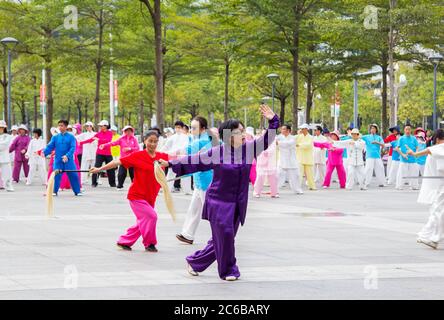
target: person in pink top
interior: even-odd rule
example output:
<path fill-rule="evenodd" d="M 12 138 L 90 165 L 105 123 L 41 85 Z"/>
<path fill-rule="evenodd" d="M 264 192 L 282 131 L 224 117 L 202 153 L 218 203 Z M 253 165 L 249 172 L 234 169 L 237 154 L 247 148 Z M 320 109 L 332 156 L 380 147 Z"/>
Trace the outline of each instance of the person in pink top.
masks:
<path fill-rule="evenodd" d="M 102 120 L 99 124 L 99 132 L 95 134 L 92 138 L 85 140 L 80 143 L 82 145 L 93 142 L 94 140 L 98 141 L 98 146 L 107 144 L 112 141 L 113 133 L 109 129 L 109 124 L 107 120 Z M 105 146 L 103 149 L 97 148 L 96 155 L 95 167 L 101 167 L 104 161 L 107 164 L 113 161 L 110 146 Z M 116 187 L 115 174 L 115 169 L 107 169 L 107 174 L 108 180 L 110 187 Z M 97 187 L 98 183 L 97 178 L 98 180 L 97 173 L 92 175 L 92 187 Z"/>
<path fill-rule="evenodd" d="M 340 148 L 334 147 L 332 142 L 324 142 L 322 143 L 318 142 L 314 142 L 314 146 L 318 148 L 326 148 L 328 151 L 327 169 L 326 174 L 323 185 L 323 188 L 330 188 L 331 177 L 334 169 L 336 169 L 338 176 L 341 189 L 344 189 L 346 185 L 346 174 L 345 169 L 343 163 L 343 154 L 344 148 Z M 330 135 L 330 140 L 335 141 L 340 141 L 339 133 L 333 131 Z"/>
<path fill-rule="evenodd" d="M 124 127 L 122 131 L 124 134 L 118 139 L 114 141 L 105 144 L 99 145 L 99 149 L 103 149 L 106 147 L 120 146 L 120 158 L 126 157 L 133 153 L 133 152 L 140 151 L 140 147 L 137 139 L 134 135 L 134 128 L 128 125 Z M 123 185 L 127 175 L 128 170 L 132 182 L 134 178 L 134 168 L 131 167 L 128 169 L 121 165 L 120 164 L 118 171 L 118 180 L 117 189 L 122 190 L 124 185 Z"/>

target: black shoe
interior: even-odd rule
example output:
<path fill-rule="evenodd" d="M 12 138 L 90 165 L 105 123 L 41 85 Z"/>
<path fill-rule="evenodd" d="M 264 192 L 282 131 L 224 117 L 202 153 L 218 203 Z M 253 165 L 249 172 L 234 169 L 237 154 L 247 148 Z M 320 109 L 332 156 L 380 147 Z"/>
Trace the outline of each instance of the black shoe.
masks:
<path fill-rule="evenodd" d="M 131 251 L 132 249 L 130 246 L 124 245 L 117 243 L 117 245 L 120 249 L 128 251 Z"/>
<path fill-rule="evenodd" d="M 114 185 L 110 185 L 111 188 L 116 188 L 116 187 L 115 183 Z"/>
<path fill-rule="evenodd" d="M 151 252 L 158 252 L 158 251 L 154 244 L 152 244 L 145 248 L 146 251 Z"/>
<path fill-rule="evenodd" d="M 179 241 L 189 244 L 193 244 L 193 240 L 190 240 L 186 238 L 181 234 L 177 234 L 176 237 Z"/>

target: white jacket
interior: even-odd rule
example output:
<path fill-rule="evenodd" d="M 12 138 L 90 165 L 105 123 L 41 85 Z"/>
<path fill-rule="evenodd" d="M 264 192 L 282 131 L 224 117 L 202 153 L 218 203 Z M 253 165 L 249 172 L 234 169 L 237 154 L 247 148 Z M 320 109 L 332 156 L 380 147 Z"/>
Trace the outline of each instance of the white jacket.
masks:
<path fill-rule="evenodd" d="M 335 147 L 346 148 L 347 150 L 347 165 L 358 166 L 364 165 L 363 154 L 366 145 L 364 141 L 360 139 L 356 140 L 358 141 L 351 140 L 335 141 L 334 144 Z"/>
<path fill-rule="evenodd" d="M 25 155 L 29 160 L 29 165 L 36 164 L 41 164 L 45 163 L 45 159 L 39 155 L 38 155 L 34 153 L 45 148 L 46 146 L 45 142 L 42 137 L 38 139 L 32 138 L 28 147 L 27 151 Z"/>
<path fill-rule="evenodd" d="M 318 148 L 314 148 L 314 163 L 317 164 L 321 164 L 325 165 L 326 163 L 326 149 Z M 322 143 L 328 142 L 328 140 L 325 136 L 321 135 L 317 136 L 314 136 L 312 141 Z"/>
<path fill-rule="evenodd" d="M 276 137 L 278 144 L 278 148 L 280 153 L 279 158 L 279 167 L 283 169 L 299 169 L 299 164 L 297 160 L 296 153 L 296 137 L 290 134 L 286 137 L 282 134 Z"/>
<path fill-rule="evenodd" d="M 95 160 L 96 158 L 97 142 L 98 141 L 93 141 L 95 142 L 85 144 L 83 145 L 82 158 L 82 163 L 84 158 L 85 161 Z M 93 136 L 97 133 L 93 131 L 91 132 L 85 132 L 80 134 L 76 136 L 76 138 L 79 143 L 83 141 L 87 140 L 93 137 Z"/>
<path fill-rule="evenodd" d="M 0 134 L 0 163 L 7 163 L 11 162 L 11 160 L 9 150 L 10 145 L 12 142 L 12 136 L 8 134 Z"/>

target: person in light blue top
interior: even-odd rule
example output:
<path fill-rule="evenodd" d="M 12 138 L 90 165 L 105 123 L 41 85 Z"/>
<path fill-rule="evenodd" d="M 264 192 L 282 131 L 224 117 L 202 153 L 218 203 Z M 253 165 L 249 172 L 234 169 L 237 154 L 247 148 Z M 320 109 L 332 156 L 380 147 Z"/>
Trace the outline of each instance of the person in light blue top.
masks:
<path fill-rule="evenodd" d="M 427 145 L 424 132 L 418 132 L 416 135 L 416 136 L 418 143 L 418 152 L 420 152 L 426 149 L 427 147 Z M 425 164 L 427 159 L 427 155 L 424 155 L 417 157 L 416 160 L 421 176 L 424 176 Z"/>
<path fill-rule="evenodd" d="M 419 170 L 414 156 L 408 154 L 408 150 L 412 150 L 417 153 L 419 145 L 417 139 L 413 136 L 411 131 L 412 129 L 410 124 L 406 124 L 404 128 L 404 136 L 401 137 L 398 142 L 398 146 L 396 147 L 396 151 L 400 153 L 401 157 L 400 160 L 400 164 L 396 181 L 396 189 L 401 190 L 403 189 L 405 177 L 419 177 Z M 413 190 L 418 190 L 418 179 L 409 178 L 409 184 Z"/>
<path fill-rule="evenodd" d="M 53 170 L 77 170 L 74 159 L 74 155 L 76 148 L 76 139 L 72 133 L 67 132 L 68 121 L 64 120 L 59 120 L 58 126 L 60 133 L 53 136 L 51 140 L 42 153 L 46 158 L 54 149 L 55 151 Z M 73 191 L 76 196 L 82 195 L 80 191 L 80 184 L 77 172 L 67 172 L 68 177 Z M 53 195 L 57 195 L 60 185 L 62 174 L 57 174 L 55 177 Z"/>
<path fill-rule="evenodd" d="M 193 174 L 194 186 L 191 202 L 188 209 L 181 233 L 176 235 L 177 239 L 182 242 L 189 244 L 193 243 L 195 234 L 200 221 L 205 200 L 206 192 L 212 181 L 213 177 L 213 170 L 207 170 L 209 171 L 199 172 Z M 191 121 L 191 131 L 193 138 L 188 146 L 186 151 L 188 155 L 196 154 L 200 152 L 207 151 L 212 148 L 214 142 L 212 138 L 208 133 L 208 123 L 205 118 L 198 116 Z"/>
<path fill-rule="evenodd" d="M 362 136 L 362 140 L 366 143 L 366 156 L 365 173 L 366 177 L 365 182 L 365 186 L 368 187 L 370 183 L 373 176 L 373 172 L 375 172 L 377 183 L 379 187 L 384 187 L 385 176 L 384 167 L 381 157 L 381 150 L 384 146 L 384 142 L 382 138 L 378 133 L 379 132 L 379 128 L 377 124 L 370 124 L 370 134 Z"/>
<path fill-rule="evenodd" d="M 389 143 L 393 151 L 392 152 L 392 159 L 389 172 L 388 175 L 388 182 L 386 182 L 390 185 L 395 183 L 396 181 L 398 170 L 399 170 L 400 158 L 401 157 L 399 153 L 396 149 L 398 147 L 398 143 L 401 136 L 399 132 L 397 132 L 396 138 L 397 139 Z"/>

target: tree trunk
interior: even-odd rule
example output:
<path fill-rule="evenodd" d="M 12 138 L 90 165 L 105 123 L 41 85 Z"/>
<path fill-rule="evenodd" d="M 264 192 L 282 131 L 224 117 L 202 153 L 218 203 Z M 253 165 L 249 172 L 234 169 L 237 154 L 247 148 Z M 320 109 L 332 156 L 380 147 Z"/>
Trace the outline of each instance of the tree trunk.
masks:
<path fill-rule="evenodd" d="M 37 128 L 38 126 L 38 113 L 37 102 L 38 98 L 37 93 L 38 93 L 37 82 L 37 78 L 36 76 L 32 76 L 32 78 L 34 85 L 34 128 Z"/>
<path fill-rule="evenodd" d="M 388 53 L 389 57 L 389 70 L 390 84 L 389 82 L 390 88 L 390 97 L 389 101 L 390 105 L 390 126 L 395 126 L 395 118 L 396 120 L 395 113 L 395 82 L 394 59 L 395 35 L 394 26 L 390 15 L 390 29 L 388 40 L 388 45 L 389 49 Z M 392 16 L 392 11 L 397 5 L 397 0 L 390 0 L 390 14 Z"/>
<path fill-rule="evenodd" d="M 284 124 L 285 122 L 285 109 L 286 101 L 286 97 L 284 97 L 279 99 L 280 101 L 280 118 L 281 124 Z"/>
<path fill-rule="evenodd" d="M 46 76 L 47 98 L 47 105 L 46 116 L 47 130 L 46 135 L 49 140 L 52 135 L 50 131 L 50 130 L 53 125 L 53 110 L 54 112 L 53 106 L 54 100 L 53 100 L 52 79 L 52 68 L 50 65 L 51 61 L 47 59 L 46 64 Z"/>
<path fill-rule="evenodd" d="M 307 74 L 307 84 L 306 103 L 306 123 L 310 123 L 311 121 L 311 114 L 313 103 L 313 93 L 312 89 L 313 83 L 313 72 L 309 69 Z M 310 67 L 312 63 L 310 60 L 309 64 L 309 68 L 311 68 Z"/>
<path fill-rule="evenodd" d="M 295 29 L 293 33 L 293 47 L 291 51 L 293 58 L 292 64 L 293 82 L 293 95 L 292 118 L 292 126 L 294 134 L 297 130 L 298 124 L 298 104 L 299 104 L 298 100 L 299 90 L 298 86 L 299 82 L 299 54 L 300 32 L 300 26 L 299 15 L 297 7 L 295 6 L 294 11 L 296 19 L 296 24 Z"/>
<path fill-rule="evenodd" d="M 163 73 L 163 54 L 162 31 L 161 6 L 161 0 L 154 0 L 154 10 L 152 16 L 153 23 L 154 27 L 155 39 L 155 56 L 156 64 L 155 70 L 156 90 L 157 124 L 160 130 L 163 131 L 164 125 L 164 102 Z"/>
<path fill-rule="evenodd" d="M 78 123 L 81 124 L 82 120 L 82 108 L 81 103 L 79 100 L 76 105 L 78 113 Z"/>
<path fill-rule="evenodd" d="M 7 95 L 8 97 L 7 90 L 8 82 L 6 74 L 6 66 L 3 66 L 3 81 L 2 79 L 3 94 L 4 114 L 4 118 L 6 122 L 8 118 L 8 104 Z M 13 124 L 9 124 L 8 122 L 8 126 L 10 126 Z"/>
<path fill-rule="evenodd" d="M 382 116 L 381 125 L 381 130 L 380 134 L 383 135 L 385 134 L 388 128 L 387 105 L 387 82 L 388 68 L 387 64 L 384 63 L 382 67 L 382 101 L 381 118 Z"/>
<path fill-rule="evenodd" d="M 67 123 L 70 123 L 71 113 L 71 105 L 69 105 L 68 108 L 67 119 L 65 119 L 69 122 Z"/>
<path fill-rule="evenodd" d="M 103 65 L 102 53 L 103 41 L 103 34 L 104 30 L 103 25 L 103 8 L 100 11 L 100 16 L 98 21 L 99 29 L 99 38 L 97 58 L 96 63 L 95 61 L 96 67 L 96 86 L 94 104 L 94 120 L 96 127 L 99 122 L 100 94 L 101 72 Z"/>
<path fill-rule="evenodd" d="M 139 114 L 139 131 L 140 135 L 143 135 L 144 116 L 144 107 L 143 90 L 143 84 L 141 83 L 140 82 L 139 87 L 141 96 Z"/>
<path fill-rule="evenodd" d="M 227 121 L 228 119 L 228 112 L 229 104 L 228 106 L 229 100 L 229 78 L 230 72 L 229 67 L 230 69 L 230 64 L 228 58 L 225 58 L 225 86 L 224 105 L 224 121 Z"/>

